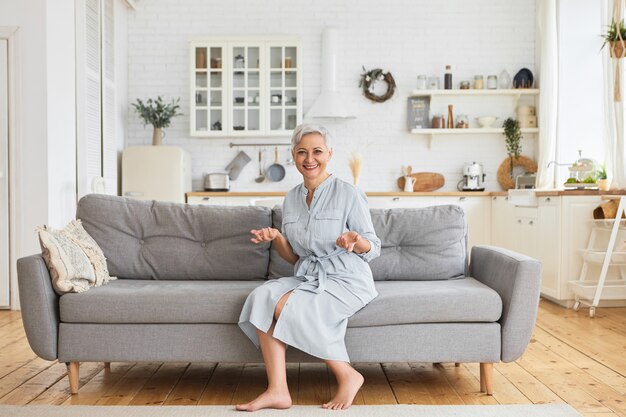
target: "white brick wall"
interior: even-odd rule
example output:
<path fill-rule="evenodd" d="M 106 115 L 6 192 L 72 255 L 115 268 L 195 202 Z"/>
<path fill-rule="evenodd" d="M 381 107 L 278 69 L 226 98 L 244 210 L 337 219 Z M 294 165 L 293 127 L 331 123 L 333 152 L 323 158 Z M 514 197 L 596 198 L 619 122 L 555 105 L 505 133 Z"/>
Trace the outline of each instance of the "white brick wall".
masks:
<path fill-rule="evenodd" d="M 352 179 L 346 161 L 351 150 L 359 148 L 364 155 L 364 166 L 360 186 L 367 191 L 394 191 L 401 165 L 412 164 L 414 171 L 440 171 L 446 178 L 445 190 L 454 190 L 460 178 L 463 164 L 475 160 L 483 163 L 487 172 L 486 185 L 488 190 L 500 190 L 496 177 L 497 167 L 506 156 L 504 137 L 500 135 L 459 135 L 433 138 L 433 149 L 428 149 L 428 137 L 408 134 L 406 123 L 407 96 L 415 86 L 417 74 L 443 76 L 444 65 L 452 65 L 455 84 L 476 74 L 498 74 L 505 68 L 512 76 L 523 66 L 538 74 L 535 64 L 535 0 L 455 0 L 445 1 L 419 0 L 391 0 L 383 3 L 370 0 L 318 0 L 314 2 L 298 0 L 229 0 L 142 0 L 129 18 L 128 36 L 129 72 L 128 101 L 160 95 L 181 98 L 183 116 L 176 119 L 167 131 L 166 144 L 180 146 L 192 152 L 194 188 L 200 188 L 202 173 L 222 170 L 239 150 L 227 146 L 233 140 L 254 142 L 256 139 L 209 139 L 191 138 L 189 134 L 189 81 L 188 42 L 191 38 L 232 35 L 284 34 L 301 36 L 303 49 L 303 104 L 305 114 L 320 90 L 320 49 L 322 28 L 327 25 L 342 29 L 341 56 L 338 84 L 347 103 L 357 118 L 349 121 L 323 122 L 335 137 L 335 155 L 329 170 L 344 179 Z M 372 103 L 362 96 L 358 84 L 363 65 L 368 69 L 379 67 L 391 70 L 398 86 L 396 96 L 384 103 Z M 287 177 L 280 183 L 254 183 L 258 168 L 255 148 L 243 148 L 253 160 L 231 186 L 233 191 L 254 190 L 288 190 L 302 179 L 293 166 L 287 168 Z M 455 105 L 455 114 L 482 115 L 487 111 L 506 117 L 514 115 L 511 97 L 490 104 L 478 99 Z M 144 129 L 137 117 L 130 113 L 127 146 L 149 144 L 151 139 L 150 125 Z M 531 136 L 523 140 L 523 153 L 534 157 L 535 141 Z M 266 154 L 267 164 L 271 163 L 273 152 L 270 148 Z M 284 161 L 287 153 L 283 147 L 280 158 Z M 447 103 L 441 103 L 442 111 Z"/>

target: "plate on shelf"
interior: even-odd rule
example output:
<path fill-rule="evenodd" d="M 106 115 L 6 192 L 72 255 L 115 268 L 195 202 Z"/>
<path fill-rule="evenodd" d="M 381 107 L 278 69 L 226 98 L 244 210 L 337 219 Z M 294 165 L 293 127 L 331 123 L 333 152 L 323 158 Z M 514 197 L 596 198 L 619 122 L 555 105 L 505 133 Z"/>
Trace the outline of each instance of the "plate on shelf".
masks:
<path fill-rule="evenodd" d="M 563 184 L 565 188 L 574 189 L 598 189 L 598 184 L 596 183 L 565 183 Z"/>
<path fill-rule="evenodd" d="M 533 83 L 534 79 L 532 72 L 527 68 L 523 68 L 518 71 L 513 80 L 513 88 L 532 88 Z"/>

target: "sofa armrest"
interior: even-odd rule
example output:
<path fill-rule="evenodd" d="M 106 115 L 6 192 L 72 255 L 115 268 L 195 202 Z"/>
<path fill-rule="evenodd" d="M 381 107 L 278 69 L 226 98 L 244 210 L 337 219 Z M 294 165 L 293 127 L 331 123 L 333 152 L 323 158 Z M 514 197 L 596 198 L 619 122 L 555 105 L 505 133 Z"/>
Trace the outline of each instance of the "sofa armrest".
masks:
<path fill-rule="evenodd" d="M 502 314 L 500 320 L 502 336 L 501 344 L 502 348 L 501 359 L 504 363 L 514 361 L 522 355 L 530 341 L 537 317 L 541 277 L 541 263 L 537 260 L 518 253 L 497 247 L 480 245 L 472 248 L 470 263 L 470 276 L 492 288 L 499 294 L 502 300 Z"/>
<path fill-rule="evenodd" d="M 22 319 L 28 341 L 33 351 L 40 357 L 47 360 L 57 360 L 57 347 L 59 324 L 59 297 L 53 289 L 49 272 L 41 255 L 31 255 L 17 260 L 18 284 Z"/>

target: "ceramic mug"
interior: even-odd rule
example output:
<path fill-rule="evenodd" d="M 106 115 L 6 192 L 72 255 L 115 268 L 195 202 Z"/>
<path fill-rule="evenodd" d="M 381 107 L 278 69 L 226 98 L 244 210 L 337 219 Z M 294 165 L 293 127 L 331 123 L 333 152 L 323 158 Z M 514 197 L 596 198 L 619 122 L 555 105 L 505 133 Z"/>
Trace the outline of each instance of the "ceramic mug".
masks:
<path fill-rule="evenodd" d="M 404 192 L 413 192 L 413 187 L 416 181 L 416 178 L 414 177 L 409 176 L 405 176 L 405 179 Z"/>

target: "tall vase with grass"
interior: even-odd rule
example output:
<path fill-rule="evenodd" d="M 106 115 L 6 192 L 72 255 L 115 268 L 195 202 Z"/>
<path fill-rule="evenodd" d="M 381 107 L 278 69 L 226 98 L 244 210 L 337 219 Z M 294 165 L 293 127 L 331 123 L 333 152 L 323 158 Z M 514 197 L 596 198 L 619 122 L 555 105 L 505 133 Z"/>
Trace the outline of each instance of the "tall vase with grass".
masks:
<path fill-rule="evenodd" d="M 513 174 L 514 158 L 516 159 L 520 157 L 522 148 L 521 147 L 521 143 L 522 135 L 518 120 L 507 118 L 503 124 L 505 138 L 507 151 L 509 157 L 510 165 L 510 176 L 513 180 Z"/>
<path fill-rule="evenodd" d="M 145 126 L 149 124 L 153 125 L 153 131 L 152 146 L 160 146 L 162 143 L 162 139 L 165 135 L 163 129 L 169 127 L 172 119 L 183 114 L 178 112 L 180 106 L 178 104 L 181 98 L 173 99 L 168 103 L 164 102 L 161 96 L 158 96 L 156 100 L 148 99 L 145 102 L 137 98 L 135 103 L 131 103 L 139 117 L 143 120 Z"/>
<path fill-rule="evenodd" d="M 358 184 L 362 167 L 363 158 L 361 152 L 352 152 L 348 160 L 348 162 L 353 178 L 353 184 L 358 187 Z"/>

